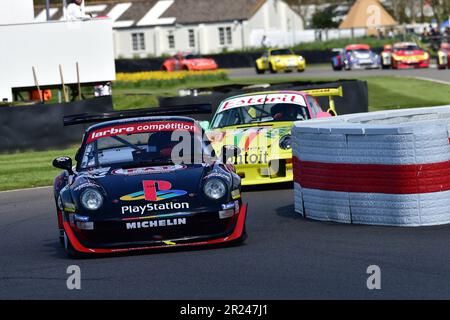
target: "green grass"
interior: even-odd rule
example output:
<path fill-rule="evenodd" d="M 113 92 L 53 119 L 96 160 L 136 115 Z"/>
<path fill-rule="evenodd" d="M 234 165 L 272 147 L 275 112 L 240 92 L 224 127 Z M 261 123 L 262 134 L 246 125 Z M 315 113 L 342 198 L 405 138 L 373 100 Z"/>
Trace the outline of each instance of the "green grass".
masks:
<path fill-rule="evenodd" d="M 398 77 L 371 77 L 366 79 L 368 81 L 369 95 L 369 111 L 374 111 L 392 109 L 410 108 L 428 106 L 446 105 L 450 104 L 450 86 L 443 84 L 427 81 L 412 78 Z"/>
<path fill-rule="evenodd" d="M 9 154 L 0 155 L 0 191 L 10 190 L 22 188 L 29 188 L 52 185 L 51 184 L 54 178 L 62 170 L 53 168 L 51 164 L 54 158 L 63 155 L 67 155 L 73 158 L 76 152 L 76 148 L 69 148 L 71 149 L 53 151 L 39 152 L 32 152 Z"/>
<path fill-rule="evenodd" d="M 361 78 L 368 82 L 369 92 L 369 111 L 450 104 L 450 86 L 432 82 L 410 78 L 400 77 L 375 77 Z M 61 170 L 52 167 L 51 162 L 56 156 L 67 155 L 73 157 L 76 151 L 75 147 L 63 150 L 40 152 L 31 152 L 0 155 L 0 191 L 51 185 L 54 178 Z M 186 88 L 186 85 L 181 85 L 170 88 L 133 88 L 129 86 L 123 87 L 116 84 L 113 88 L 114 105 L 118 109 L 125 109 L 142 107 L 157 106 L 157 96 L 175 96 L 179 88 Z M 224 80 L 205 83 L 200 81 L 189 84 L 190 88 L 220 85 L 234 83 L 242 84 L 293 81 L 298 81 L 298 78 L 276 78 L 272 79 L 264 78 L 249 78 L 236 81 Z M 312 79 L 315 81 L 336 79 Z M 129 94 L 146 94 L 144 95 L 129 95 Z"/>

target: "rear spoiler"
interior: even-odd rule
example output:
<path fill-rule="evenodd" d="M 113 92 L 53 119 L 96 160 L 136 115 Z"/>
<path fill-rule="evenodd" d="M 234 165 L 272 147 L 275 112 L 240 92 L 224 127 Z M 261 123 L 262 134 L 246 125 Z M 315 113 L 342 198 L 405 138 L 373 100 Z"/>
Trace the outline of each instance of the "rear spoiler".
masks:
<path fill-rule="evenodd" d="M 208 102 L 203 104 L 197 104 L 163 107 L 158 107 L 142 109 L 137 109 L 120 111 L 116 111 L 104 113 L 90 114 L 86 113 L 64 116 L 63 121 L 64 126 L 68 126 L 89 123 L 95 123 L 121 119 L 136 118 L 150 116 L 182 116 L 188 114 L 208 114 L 212 113 L 212 105 Z"/>
<path fill-rule="evenodd" d="M 335 116 L 337 115 L 337 113 L 335 109 L 335 105 L 334 101 L 332 97 L 335 96 L 343 97 L 343 91 L 342 86 L 340 86 L 336 88 L 322 88 L 316 89 L 302 90 L 300 91 L 305 92 L 312 96 L 319 97 L 328 96 L 329 98 L 329 107 L 327 111 Z"/>

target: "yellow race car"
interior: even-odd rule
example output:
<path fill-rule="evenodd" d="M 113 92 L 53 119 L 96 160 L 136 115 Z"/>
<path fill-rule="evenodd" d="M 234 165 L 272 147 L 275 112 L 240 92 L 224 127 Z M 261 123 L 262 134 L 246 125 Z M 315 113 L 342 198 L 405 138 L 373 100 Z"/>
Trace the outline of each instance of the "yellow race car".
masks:
<path fill-rule="evenodd" d="M 231 148 L 223 147 L 232 145 L 237 147 L 238 153 L 231 157 L 237 173 L 242 178 L 242 185 L 253 185 L 286 182 L 293 181 L 291 129 L 294 121 L 328 117 L 336 114 L 331 96 L 342 96 L 342 87 L 299 91 L 277 91 L 253 93 L 231 97 L 221 102 L 211 122 L 203 122 L 202 126 L 217 155 L 226 158 L 222 153 Z M 314 96 L 330 96 L 330 107 L 327 112 L 324 112 Z"/>
<path fill-rule="evenodd" d="M 306 63 L 305 59 L 301 56 L 297 55 L 290 49 L 270 49 L 265 52 L 260 58 L 255 61 L 255 69 L 258 74 L 263 74 L 267 69 L 272 73 L 276 73 L 280 71 L 294 71 L 303 72 L 306 67 Z"/>

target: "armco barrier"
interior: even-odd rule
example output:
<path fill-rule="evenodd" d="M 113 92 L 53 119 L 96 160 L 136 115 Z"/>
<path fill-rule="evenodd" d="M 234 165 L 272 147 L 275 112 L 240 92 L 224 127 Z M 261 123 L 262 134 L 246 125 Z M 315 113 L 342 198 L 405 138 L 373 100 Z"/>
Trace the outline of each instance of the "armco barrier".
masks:
<path fill-rule="evenodd" d="M 27 150 L 44 150 L 67 147 L 76 144 L 80 142 L 84 131 L 88 125 L 77 125 L 69 127 L 63 127 L 63 117 L 67 115 L 87 113 L 99 113 L 113 111 L 112 96 L 105 96 L 91 99 L 60 104 L 41 104 L 26 106 L 0 107 L 0 153 L 8 153 Z"/>
<path fill-rule="evenodd" d="M 450 149 L 449 140 L 450 106 L 378 112 L 352 115 L 295 123 L 293 130 L 293 145 L 295 192 L 295 210 L 305 217 L 320 220 L 360 224 L 406 226 L 424 226 L 450 223 Z"/>

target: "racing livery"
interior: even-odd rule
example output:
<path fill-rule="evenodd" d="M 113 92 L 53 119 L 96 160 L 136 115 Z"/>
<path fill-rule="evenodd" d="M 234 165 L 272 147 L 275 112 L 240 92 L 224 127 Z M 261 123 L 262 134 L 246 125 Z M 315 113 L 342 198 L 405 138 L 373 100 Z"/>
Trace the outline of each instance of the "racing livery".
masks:
<path fill-rule="evenodd" d="M 61 242 L 69 255 L 120 253 L 131 251 L 240 242 L 246 238 L 245 228 L 246 208 L 241 199 L 241 180 L 232 167 L 217 157 L 209 142 L 201 137 L 203 131 L 191 117 L 145 117 L 108 121 L 92 126 L 85 132 L 82 144 L 75 158 L 77 164 L 72 169 L 72 158 L 60 157 L 54 160 L 53 166 L 65 170 L 54 180 L 54 194 Z M 235 146 L 224 147 L 223 154 L 237 155 Z"/>
<path fill-rule="evenodd" d="M 349 45 L 343 50 L 334 49 L 333 52 L 339 53 L 332 58 L 332 66 L 333 70 L 338 71 L 342 70 L 344 68 L 345 70 L 358 69 L 376 69 L 380 68 L 380 59 L 379 55 L 370 50 L 370 46 L 363 44 L 353 44 Z"/>
<path fill-rule="evenodd" d="M 204 58 L 200 56 L 189 53 L 178 53 L 172 57 L 165 60 L 161 66 L 161 70 L 166 71 L 178 71 L 182 70 L 189 71 L 198 71 L 215 70 L 219 68 L 215 60 L 210 58 Z"/>
<path fill-rule="evenodd" d="M 437 53 L 437 66 L 440 70 L 448 68 L 450 69 L 450 43 L 446 43 L 445 42 L 441 43 L 440 48 Z"/>
<path fill-rule="evenodd" d="M 429 68 L 430 57 L 429 53 L 420 48 L 416 43 L 410 42 L 402 42 L 400 43 L 396 43 L 391 47 L 387 45 L 382 53 L 382 64 L 384 68 L 400 69 L 405 68 Z"/>
<path fill-rule="evenodd" d="M 305 59 L 301 56 L 297 55 L 290 49 L 271 49 L 266 51 L 265 51 L 261 57 L 255 61 L 255 69 L 258 74 L 262 74 L 268 70 L 272 73 L 276 73 L 280 71 L 294 71 L 303 72 L 306 67 L 306 63 Z"/>
<path fill-rule="evenodd" d="M 242 179 L 242 185 L 252 185 L 287 182 L 293 181 L 292 162 L 292 146 L 291 129 L 294 121 L 306 120 L 317 118 L 328 117 L 335 114 L 333 102 L 329 111 L 324 112 L 313 95 L 322 96 L 342 95 L 342 88 L 334 89 L 327 88 L 323 89 L 309 90 L 310 94 L 298 91 L 275 91 L 254 93 L 231 97 L 221 102 L 211 123 L 205 122 L 201 125 L 207 127 L 207 135 L 214 149 L 218 151 L 222 149 L 224 145 L 234 145 L 239 148 L 240 152 L 233 160 L 237 172 Z"/>

